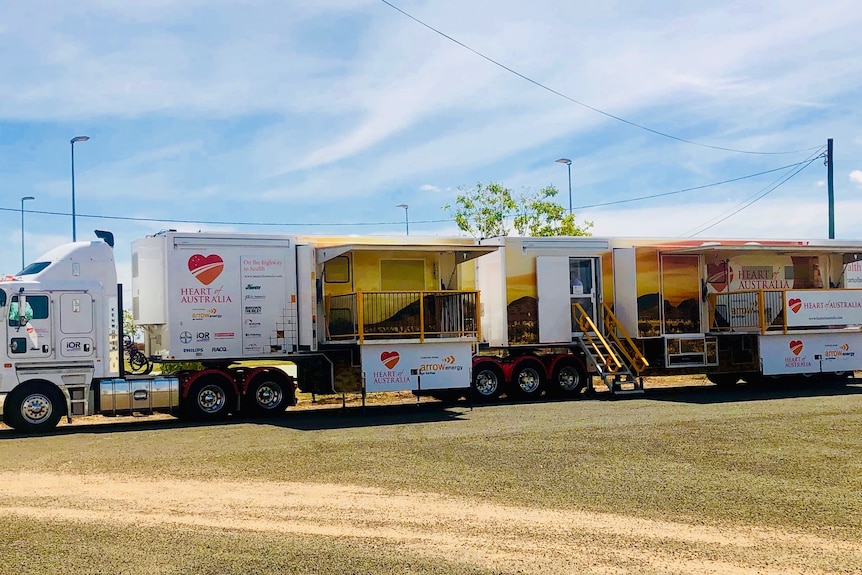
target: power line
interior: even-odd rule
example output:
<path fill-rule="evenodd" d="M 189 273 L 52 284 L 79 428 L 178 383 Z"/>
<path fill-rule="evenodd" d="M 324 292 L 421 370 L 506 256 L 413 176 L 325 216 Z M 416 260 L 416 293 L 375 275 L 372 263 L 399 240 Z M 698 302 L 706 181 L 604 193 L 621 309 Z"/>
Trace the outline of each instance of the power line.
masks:
<path fill-rule="evenodd" d="M 87 219 L 161 223 L 179 223 L 203 225 L 217 225 L 271 227 L 296 227 L 300 226 L 317 227 L 339 227 L 402 225 L 404 221 L 345 222 L 252 222 L 213 220 L 204 220 L 169 218 L 158 218 L 108 215 L 84 214 L 78 213 L 77 217 Z M 581 209 L 641 201 L 714 187 L 800 166 L 806 167 L 822 154 L 801 162 L 734 178 L 684 189 L 615 201 L 577 206 L 574 209 Z M 60 216 L 69 216 L 70 212 L 41 210 L 23 210 L 28 214 Z M 454 222 L 452 217 L 442 219 L 422 219 L 410 220 L 415 224 L 428 224 L 449 223 Z M 17 214 L 21 212 L 20 208 L 12 208 L 0 207 L 0 212 L 13 212 Z M 519 214 L 507 214 L 507 218 Z M 825 147 L 820 146 L 818 153 Z"/>
<path fill-rule="evenodd" d="M 685 235 L 689 237 L 693 237 L 725 221 L 763 198 L 794 177 L 816 160 L 824 156 L 820 154 L 812 156 L 789 173 L 781 176 L 755 195 L 749 197 L 736 207 L 723 213 L 693 229 Z"/>
<path fill-rule="evenodd" d="M 691 191 L 699 190 L 739 181 L 798 166 L 807 162 L 805 161 L 753 174 L 725 180 L 719 182 L 692 187 L 679 190 L 620 200 L 586 205 L 576 207 L 576 209 L 581 209 L 641 201 L 661 197 L 679 194 Z"/>
<path fill-rule="evenodd" d="M 743 150 L 701 143 L 676 136 L 646 126 L 610 113 L 575 99 L 521 73 L 484 54 L 408 13 L 387 0 L 380 1 L 415 22 L 493 64 L 538 87 L 578 105 L 609 118 L 656 135 L 683 143 L 716 150 L 738 153 L 761 155 L 783 155 L 807 152 L 818 148 L 818 146 L 800 150 L 777 152 L 767 152 Z"/>

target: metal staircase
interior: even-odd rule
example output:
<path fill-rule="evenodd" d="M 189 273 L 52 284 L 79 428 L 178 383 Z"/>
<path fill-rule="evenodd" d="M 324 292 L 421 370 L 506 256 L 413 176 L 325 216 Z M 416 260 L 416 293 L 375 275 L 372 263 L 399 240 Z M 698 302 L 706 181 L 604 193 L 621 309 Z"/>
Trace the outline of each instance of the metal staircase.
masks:
<path fill-rule="evenodd" d="M 619 323 L 616 317 L 607 305 L 603 304 L 603 325 L 606 338 L 601 332 L 583 307 L 578 303 L 574 304 L 575 316 L 580 332 L 577 342 L 594 369 L 598 372 L 603 382 L 613 395 L 619 395 L 643 393 L 643 380 L 639 375 L 649 364 L 640 351 Z"/>

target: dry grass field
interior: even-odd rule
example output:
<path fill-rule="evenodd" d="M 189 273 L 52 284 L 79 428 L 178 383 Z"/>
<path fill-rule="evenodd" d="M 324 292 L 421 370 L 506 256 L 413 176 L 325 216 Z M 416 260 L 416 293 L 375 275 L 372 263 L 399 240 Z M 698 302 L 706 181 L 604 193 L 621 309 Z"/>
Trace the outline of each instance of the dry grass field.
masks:
<path fill-rule="evenodd" d="M 862 386 L 857 381 L 717 389 L 698 380 L 677 382 L 673 388 L 650 385 L 646 396 L 612 400 L 602 391 L 590 400 L 450 407 L 404 395 L 377 397 L 363 410 L 352 396 L 344 409 L 325 400 L 268 422 L 233 420 L 211 425 L 193 425 L 166 418 L 80 421 L 44 436 L 26 437 L 0 428 L 0 573 L 248 574 L 253 573 L 434 573 L 447 574 L 696 573 L 761 574 L 862 573 Z"/>

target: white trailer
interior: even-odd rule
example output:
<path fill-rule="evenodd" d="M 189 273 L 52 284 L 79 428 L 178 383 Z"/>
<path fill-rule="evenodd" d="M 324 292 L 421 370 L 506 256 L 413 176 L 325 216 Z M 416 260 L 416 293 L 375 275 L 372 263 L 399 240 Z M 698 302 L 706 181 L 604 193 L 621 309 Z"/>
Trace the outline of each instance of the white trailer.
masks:
<path fill-rule="evenodd" d="M 458 265 L 490 250 L 462 240 L 413 241 L 403 244 L 390 238 L 302 238 L 284 235 L 185 233 L 169 231 L 135 241 L 132 247 L 132 307 L 136 322 L 145 330 L 144 351 L 154 362 L 182 367 L 168 376 L 126 375 L 122 355 L 122 289 L 118 286 L 110 232 L 96 232 L 101 240 L 68 244 L 51 251 L 17 274 L 0 281 L 0 310 L 7 315 L 2 330 L 5 341 L 0 379 L 4 422 L 20 431 L 37 431 L 54 427 L 62 417 L 164 411 L 195 419 L 219 419 L 231 413 L 259 417 L 276 415 L 295 402 L 295 389 L 319 393 L 347 391 L 412 390 L 469 387 L 471 350 L 478 337 L 478 293 L 455 289 Z M 295 365 L 299 382 L 282 368 L 287 361 Z"/>

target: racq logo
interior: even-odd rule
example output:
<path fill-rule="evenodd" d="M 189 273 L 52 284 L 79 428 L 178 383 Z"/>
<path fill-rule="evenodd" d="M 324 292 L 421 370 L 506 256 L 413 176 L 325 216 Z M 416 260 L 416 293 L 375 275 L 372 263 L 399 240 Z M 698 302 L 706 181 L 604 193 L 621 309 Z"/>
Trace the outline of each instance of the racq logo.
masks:
<path fill-rule="evenodd" d="M 261 314 L 262 312 L 262 306 L 245 306 L 245 313 L 248 314 Z"/>

